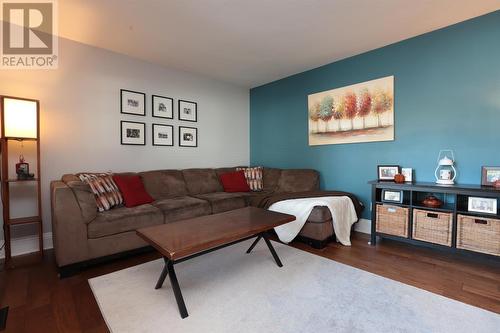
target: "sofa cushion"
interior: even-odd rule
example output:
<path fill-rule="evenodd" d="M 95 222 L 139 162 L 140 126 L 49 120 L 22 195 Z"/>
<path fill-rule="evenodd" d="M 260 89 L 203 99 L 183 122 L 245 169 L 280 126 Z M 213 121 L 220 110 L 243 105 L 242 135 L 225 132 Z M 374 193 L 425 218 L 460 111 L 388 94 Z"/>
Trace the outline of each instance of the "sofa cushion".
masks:
<path fill-rule="evenodd" d="M 125 176 L 115 175 L 113 179 L 117 185 L 121 192 L 124 200 L 125 206 L 130 208 L 145 204 L 149 204 L 155 200 L 145 191 L 144 185 L 140 176 L 139 175 Z"/>
<path fill-rule="evenodd" d="M 145 205 L 137 206 L 132 208 L 120 207 L 100 213 L 98 215 L 93 221 L 88 224 L 88 238 L 97 238 L 135 230 L 139 228 L 155 225 L 163 224 L 163 214 L 159 209 L 149 204 Z"/>
<path fill-rule="evenodd" d="M 309 216 L 307 220 L 307 222 L 318 223 L 323 223 L 332 219 L 331 213 L 329 208 L 325 206 L 317 206 L 315 207 L 314 207 Z"/>
<path fill-rule="evenodd" d="M 214 169 L 186 169 L 182 171 L 183 173 L 187 188 L 190 194 L 193 195 L 209 193 L 214 192 L 219 192 L 223 191 L 222 185 L 220 183 L 216 173 Z"/>
<path fill-rule="evenodd" d="M 189 195 L 187 190 L 182 171 L 178 170 L 158 170 L 154 171 L 140 172 L 146 191 L 156 200 L 163 198 L 170 198 Z"/>
<path fill-rule="evenodd" d="M 248 204 L 249 194 L 239 192 L 235 193 L 219 192 L 210 193 L 198 195 L 195 197 L 205 200 L 209 202 L 212 208 L 212 213 L 214 214 L 231 210 L 246 207 Z"/>
<path fill-rule="evenodd" d="M 106 173 L 81 173 L 77 176 L 85 183 L 89 185 L 93 192 L 95 196 L 96 204 L 99 212 L 107 211 L 114 207 L 123 204 L 123 198 L 121 193 L 112 177 L 112 174 Z"/>
<path fill-rule="evenodd" d="M 257 167 L 245 167 L 235 169 L 238 171 L 243 171 L 247 182 L 249 186 L 252 191 L 262 191 L 263 189 L 263 168 L 259 166 Z"/>
<path fill-rule="evenodd" d="M 222 184 L 225 192 L 250 192 L 250 188 L 248 184 L 243 171 L 237 171 L 233 172 L 230 172 L 222 174 L 219 177 Z"/>
<path fill-rule="evenodd" d="M 277 192 L 298 192 L 318 190 L 319 188 L 319 176 L 317 171 L 310 169 L 291 169 L 289 170 L 282 170 L 280 178 L 278 184 Z"/>
<path fill-rule="evenodd" d="M 158 208 L 163 212 L 164 216 L 164 222 L 166 223 L 175 221 L 185 219 L 211 214 L 211 207 L 208 201 L 199 199 L 193 197 L 186 196 L 182 197 L 172 198 L 166 199 L 162 199 L 154 202 L 153 205 Z"/>
<path fill-rule="evenodd" d="M 263 171 L 263 187 L 265 191 L 273 191 L 277 189 L 281 174 L 282 169 L 270 168 L 264 168 Z"/>

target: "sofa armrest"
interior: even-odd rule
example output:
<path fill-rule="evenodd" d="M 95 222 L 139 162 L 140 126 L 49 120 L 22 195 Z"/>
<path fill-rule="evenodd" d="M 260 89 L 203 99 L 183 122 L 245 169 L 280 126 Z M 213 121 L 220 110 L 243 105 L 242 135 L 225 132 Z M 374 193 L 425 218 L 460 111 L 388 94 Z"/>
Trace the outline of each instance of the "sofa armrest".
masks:
<path fill-rule="evenodd" d="M 83 216 L 77 199 L 71 188 L 61 181 L 52 181 L 50 185 L 51 196 L 52 229 L 55 254 L 57 263 L 59 267 L 80 261 L 85 259 L 88 255 L 87 226 L 86 222 Z"/>

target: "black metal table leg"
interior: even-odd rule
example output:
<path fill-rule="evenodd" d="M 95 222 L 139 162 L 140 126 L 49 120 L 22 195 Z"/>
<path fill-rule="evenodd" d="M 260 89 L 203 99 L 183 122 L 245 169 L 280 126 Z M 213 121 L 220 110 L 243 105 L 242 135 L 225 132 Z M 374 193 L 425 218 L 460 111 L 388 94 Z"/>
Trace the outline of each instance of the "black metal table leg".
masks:
<path fill-rule="evenodd" d="M 254 242 L 252 244 L 248 249 L 246 252 L 247 254 L 250 253 L 260 240 L 263 237 L 260 235 L 258 235 Z"/>
<path fill-rule="evenodd" d="M 164 258 L 165 264 L 162 272 L 159 278 L 155 287 L 155 289 L 159 289 L 161 288 L 168 273 L 168 270 L 167 265 L 168 259 L 166 258 Z"/>
<path fill-rule="evenodd" d="M 170 259 L 166 264 L 168 274 L 171 284 L 176 300 L 180 314 L 183 319 L 187 317 L 188 313 L 185 305 L 178 281 L 174 270 L 173 263 Z"/>
<path fill-rule="evenodd" d="M 266 243 L 274 259 L 279 267 L 282 267 L 283 265 L 274 248 L 271 243 L 266 234 L 263 234 L 262 236 Z"/>

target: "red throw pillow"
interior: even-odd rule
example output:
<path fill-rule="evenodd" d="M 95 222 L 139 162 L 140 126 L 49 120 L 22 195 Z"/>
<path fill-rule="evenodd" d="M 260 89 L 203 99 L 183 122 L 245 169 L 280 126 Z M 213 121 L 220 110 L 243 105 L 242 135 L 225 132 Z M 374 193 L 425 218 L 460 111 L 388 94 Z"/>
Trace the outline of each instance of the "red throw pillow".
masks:
<path fill-rule="evenodd" d="M 114 175 L 113 179 L 117 185 L 124 199 L 124 203 L 126 207 L 133 207 L 153 202 L 154 200 L 146 191 L 144 187 L 143 183 L 140 177 L 136 175 L 128 176 L 124 176 Z"/>
<path fill-rule="evenodd" d="M 220 175 L 220 179 L 223 186 L 225 192 L 250 192 L 250 188 L 246 180 L 245 176 L 244 171 L 238 171 L 234 172 L 225 173 Z"/>

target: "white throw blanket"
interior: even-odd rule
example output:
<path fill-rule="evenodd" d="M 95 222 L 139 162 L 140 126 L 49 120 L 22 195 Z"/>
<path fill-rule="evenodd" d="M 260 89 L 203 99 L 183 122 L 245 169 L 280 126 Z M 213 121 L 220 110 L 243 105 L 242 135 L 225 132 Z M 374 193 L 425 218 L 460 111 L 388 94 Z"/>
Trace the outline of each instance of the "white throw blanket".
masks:
<path fill-rule="evenodd" d="M 285 243 L 288 243 L 296 237 L 304 225 L 312 210 L 316 206 L 324 206 L 328 207 L 331 213 L 333 222 L 333 227 L 337 241 L 346 246 L 351 246 L 350 235 L 351 227 L 358 219 L 354 205 L 349 197 L 345 196 L 331 196 L 327 197 L 321 197 L 309 198 L 293 199 L 276 202 L 269 207 L 269 210 L 288 214 L 296 216 L 296 220 L 292 222 L 276 227 L 275 230 L 280 240 Z"/>

